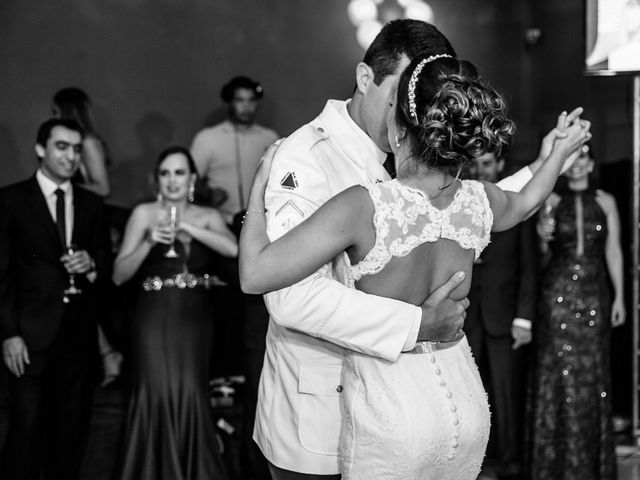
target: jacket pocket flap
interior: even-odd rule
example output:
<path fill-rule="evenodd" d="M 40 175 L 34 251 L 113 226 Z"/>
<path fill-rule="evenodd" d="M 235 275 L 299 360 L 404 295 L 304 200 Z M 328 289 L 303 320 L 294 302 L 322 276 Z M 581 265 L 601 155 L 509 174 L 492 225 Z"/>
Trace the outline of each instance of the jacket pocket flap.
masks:
<path fill-rule="evenodd" d="M 299 382 L 298 389 L 299 393 L 332 396 L 339 396 L 343 389 L 341 383 L 341 379 L 342 365 L 323 364 L 313 363 L 301 363 L 299 371 Z"/>

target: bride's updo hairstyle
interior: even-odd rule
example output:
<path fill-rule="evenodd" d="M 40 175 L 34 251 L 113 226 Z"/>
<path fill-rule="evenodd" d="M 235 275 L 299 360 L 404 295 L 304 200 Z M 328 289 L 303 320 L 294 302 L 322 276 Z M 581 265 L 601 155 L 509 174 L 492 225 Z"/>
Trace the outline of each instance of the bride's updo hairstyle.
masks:
<path fill-rule="evenodd" d="M 487 153 L 495 153 L 497 158 L 503 157 L 509 150 L 516 126 L 507 116 L 507 106 L 501 95 L 479 78 L 476 68 L 472 63 L 445 55 L 435 55 L 430 57 L 415 58 L 402 74 L 398 85 L 396 121 L 405 138 L 409 141 L 413 160 L 418 164 L 457 175 L 461 167 L 474 158 Z"/>

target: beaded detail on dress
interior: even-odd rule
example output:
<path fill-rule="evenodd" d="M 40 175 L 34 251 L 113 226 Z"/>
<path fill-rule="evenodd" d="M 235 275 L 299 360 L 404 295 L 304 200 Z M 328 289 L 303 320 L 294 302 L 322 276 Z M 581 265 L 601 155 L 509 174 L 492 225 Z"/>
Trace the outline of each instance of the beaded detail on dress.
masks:
<path fill-rule="evenodd" d="M 464 180 L 449 205 L 442 209 L 436 208 L 422 191 L 402 184 L 396 180 L 365 185 L 372 199 L 375 210 L 373 220 L 376 233 L 376 243 L 363 260 L 350 268 L 350 277 L 354 282 L 366 275 L 370 275 L 380 272 L 393 257 L 407 256 L 413 249 L 426 242 L 434 242 L 441 238 L 455 241 L 464 249 L 474 249 L 476 260 L 482 251 L 489 243 L 493 216 L 483 184 L 473 180 Z"/>

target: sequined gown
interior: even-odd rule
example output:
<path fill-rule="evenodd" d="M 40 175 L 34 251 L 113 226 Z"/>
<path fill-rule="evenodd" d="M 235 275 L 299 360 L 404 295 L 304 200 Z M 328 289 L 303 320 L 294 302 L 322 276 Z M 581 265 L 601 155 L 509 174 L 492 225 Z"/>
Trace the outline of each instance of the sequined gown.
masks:
<path fill-rule="evenodd" d="M 563 195 L 555 213 L 556 223 L 555 241 L 550 242 L 552 257 L 543 277 L 539 315 L 534 325 L 535 358 L 530 397 L 530 412 L 533 423 L 530 430 L 530 468 L 532 480 L 612 480 L 616 478 L 615 467 L 614 442 L 611 420 L 609 352 L 610 338 L 610 298 L 607 269 L 604 256 L 607 233 L 606 217 L 596 200 L 597 192 L 589 190 L 584 192 L 570 192 Z M 583 227 L 581 232 L 578 221 L 580 209 L 583 213 Z M 583 243 L 583 254 L 578 253 L 580 237 Z"/>
<path fill-rule="evenodd" d="M 120 480 L 223 480 L 227 478 L 218 447 L 208 394 L 208 369 L 212 342 L 213 310 L 211 291 L 202 287 L 188 288 L 164 287 L 158 291 L 142 289 L 143 279 L 155 276 L 164 279 L 186 271 L 199 277 L 212 272 L 213 251 L 193 240 L 188 255 L 182 242 L 175 242 L 179 257 L 175 259 L 163 256 L 168 246 L 159 244 L 152 248 L 139 270 L 136 279 L 140 286 L 132 327 L 132 391 L 128 414 L 120 476 Z"/>
<path fill-rule="evenodd" d="M 439 345 L 428 342 L 419 342 L 413 351 L 402 353 L 396 363 L 351 351 L 347 356 L 343 369 L 344 399 L 344 417 L 340 442 L 342 480 L 475 480 L 479 474 L 489 435 L 489 410 L 485 391 L 467 341 L 463 339 L 455 344 Z M 376 244 L 363 260 L 349 269 L 348 276 L 355 287 L 362 275 L 374 275 L 382 270 L 392 258 L 405 256 L 424 243 L 446 238 L 459 244 L 462 250 L 475 250 L 476 259 L 488 242 L 493 218 L 483 186 L 478 182 L 464 181 L 449 206 L 440 210 L 433 206 L 424 194 L 393 180 L 367 186 L 375 208 Z"/>

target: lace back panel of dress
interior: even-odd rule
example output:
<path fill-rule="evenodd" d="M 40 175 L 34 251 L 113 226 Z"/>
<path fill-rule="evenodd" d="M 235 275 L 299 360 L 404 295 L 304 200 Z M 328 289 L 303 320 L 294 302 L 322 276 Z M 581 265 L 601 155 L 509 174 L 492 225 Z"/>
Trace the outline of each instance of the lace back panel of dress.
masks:
<path fill-rule="evenodd" d="M 376 234 L 375 245 L 362 261 L 351 267 L 350 276 L 354 282 L 365 276 L 380 272 L 393 257 L 402 257 L 407 255 L 416 247 L 426 242 L 434 242 L 441 238 L 455 241 L 462 249 L 474 249 L 476 260 L 489 242 L 493 216 L 484 187 L 479 181 L 463 180 L 451 203 L 444 209 L 435 208 L 423 192 L 403 185 L 396 180 L 385 182 L 365 185 L 372 199 L 375 211 L 373 221 Z"/>

